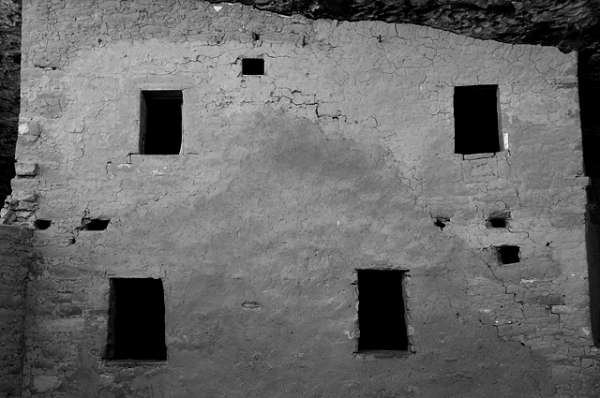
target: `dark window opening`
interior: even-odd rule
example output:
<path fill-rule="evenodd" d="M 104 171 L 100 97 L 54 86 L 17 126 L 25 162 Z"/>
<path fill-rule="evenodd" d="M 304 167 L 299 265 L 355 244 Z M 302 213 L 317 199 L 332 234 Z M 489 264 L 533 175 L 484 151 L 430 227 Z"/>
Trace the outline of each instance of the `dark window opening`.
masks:
<path fill-rule="evenodd" d="M 82 218 L 81 225 L 78 229 L 85 231 L 96 231 L 105 230 L 110 222 L 110 219 L 96 219 Z"/>
<path fill-rule="evenodd" d="M 165 316 L 164 293 L 161 279 L 139 278 L 112 278 L 110 282 L 109 309 L 109 317 L 106 358 L 114 360 L 166 360 L 165 327 Z"/>
<path fill-rule="evenodd" d="M 520 255 L 520 247 L 516 246 L 505 245 L 497 247 L 498 258 L 499 264 L 511 264 L 520 262 L 519 253 Z"/>
<path fill-rule="evenodd" d="M 47 229 L 51 226 L 52 222 L 51 220 L 46 220 L 38 219 L 34 221 L 34 228 L 38 230 L 45 230 Z"/>
<path fill-rule="evenodd" d="M 242 75 L 264 75 L 264 59 L 255 59 L 247 58 L 242 60 Z"/>
<path fill-rule="evenodd" d="M 488 219 L 489 225 L 492 228 L 506 228 L 507 224 L 507 219 L 495 217 L 493 218 Z"/>
<path fill-rule="evenodd" d="M 358 276 L 358 294 L 359 304 L 358 308 L 359 330 L 358 351 L 391 350 L 400 351 L 407 351 L 409 346 L 405 313 L 406 309 L 405 304 L 403 278 L 406 272 L 394 270 L 357 270 Z"/>
<path fill-rule="evenodd" d="M 139 149 L 141 154 L 158 154 L 167 155 L 180 153 L 182 141 L 182 110 L 183 98 L 182 91 L 143 91 L 141 99 L 140 136 L 140 147 Z"/>
<path fill-rule="evenodd" d="M 454 96 L 455 140 L 455 153 L 463 154 L 492 153 L 501 151 L 499 128 L 498 103 L 498 85 L 478 85 L 476 86 L 467 86 L 455 87 Z"/>
<path fill-rule="evenodd" d="M 495 211 L 490 214 L 486 224 L 488 228 L 504 228 L 508 227 L 508 220 L 510 217 L 510 211 Z"/>

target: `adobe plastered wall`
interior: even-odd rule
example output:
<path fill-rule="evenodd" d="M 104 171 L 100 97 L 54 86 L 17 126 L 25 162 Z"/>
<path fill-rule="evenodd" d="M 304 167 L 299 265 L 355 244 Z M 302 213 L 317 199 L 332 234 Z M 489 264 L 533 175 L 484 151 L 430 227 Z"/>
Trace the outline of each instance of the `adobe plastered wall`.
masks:
<path fill-rule="evenodd" d="M 24 3 L 22 122 L 17 152 L 17 177 L 13 182 L 16 221 L 53 220 L 49 229 L 35 231 L 34 245 L 40 256 L 28 291 L 35 308 L 28 320 L 24 389 L 26 396 L 177 397 L 448 397 L 594 397 L 599 394 L 597 353 L 591 339 L 584 230 L 585 197 L 577 97 L 575 54 L 562 54 L 557 49 L 479 41 L 423 27 L 377 23 L 341 23 L 282 17 L 228 4 L 214 6 L 200 2 L 56 2 Z M 161 364 L 115 364 L 101 360 L 106 340 L 109 277 L 162 277 L 165 289 L 168 362 Z M 358 337 L 356 270 L 364 267 L 408 270 L 407 298 L 413 354 L 401 359 L 354 354 Z M 502 129 L 509 150 L 493 155 L 464 157 L 454 153 L 453 86 L 471 84 L 499 84 Z M 183 90 L 184 136 L 181 156 L 138 156 L 140 90 Z M 490 247 L 505 244 L 520 245 L 521 263 L 500 266 Z M 265 58 L 266 76 L 240 76 L 241 57 Z M 495 211 L 510 211 L 510 229 L 488 229 L 484 220 Z M 111 218 L 106 231 L 79 231 L 83 217 Z M 450 218 L 443 229 L 433 225 L 437 217 Z"/>
<path fill-rule="evenodd" d="M 29 229 L 16 226 L 0 225 L 0 398 L 10 398 L 20 396 L 22 381 L 22 370 L 24 350 L 24 332 L 26 284 L 27 277 L 32 258 L 29 244 L 31 233 Z"/>

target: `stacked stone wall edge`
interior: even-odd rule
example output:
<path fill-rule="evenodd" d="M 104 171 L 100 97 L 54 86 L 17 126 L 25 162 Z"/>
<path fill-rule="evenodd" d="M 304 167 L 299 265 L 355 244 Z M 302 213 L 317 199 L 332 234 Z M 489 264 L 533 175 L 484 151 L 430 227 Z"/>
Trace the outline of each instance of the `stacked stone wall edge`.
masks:
<path fill-rule="evenodd" d="M 16 226 L 0 225 L 0 398 L 15 398 L 21 396 L 24 352 L 24 330 L 26 311 L 26 281 L 32 258 L 30 243 L 31 233 L 29 229 Z"/>
<path fill-rule="evenodd" d="M 24 11 L 21 128 L 17 151 L 17 176 L 13 181 L 16 222 L 51 221 L 48 229 L 35 231 L 32 242 L 37 254 L 31 265 L 22 395 L 29 397 L 334 397 L 407 396 L 597 397 L 599 362 L 590 327 L 584 223 L 587 179 L 583 175 L 577 92 L 576 57 L 552 48 L 510 45 L 467 38 L 429 28 L 373 22 L 342 23 L 281 17 L 237 5 L 179 1 L 119 2 L 56 2 L 27 2 Z M 160 363 L 114 362 L 103 360 L 107 334 L 108 296 L 112 276 L 161 278 L 165 292 L 168 361 Z M 414 353 L 393 359 L 358 353 L 356 269 L 405 269 L 409 332 Z M 498 84 L 504 150 L 495 154 L 466 157 L 453 153 L 453 87 L 476 84 Z M 180 155 L 150 156 L 138 155 L 140 90 L 181 90 L 183 94 L 183 145 Z M 261 56 L 265 61 L 265 76 L 241 76 L 240 58 Z M 493 247 L 501 245 L 520 246 L 520 263 L 500 265 Z M 491 229 L 485 220 L 496 212 L 510 213 L 509 228 Z M 81 225 L 92 217 L 111 221 L 105 231 L 87 231 Z"/>
<path fill-rule="evenodd" d="M 14 170 L 14 163 L 20 100 L 20 83 L 21 5 L 20 1 L 6 0 L 0 0 L 0 207 L 4 204 L 5 197 L 11 194 L 10 181 L 15 175 Z"/>

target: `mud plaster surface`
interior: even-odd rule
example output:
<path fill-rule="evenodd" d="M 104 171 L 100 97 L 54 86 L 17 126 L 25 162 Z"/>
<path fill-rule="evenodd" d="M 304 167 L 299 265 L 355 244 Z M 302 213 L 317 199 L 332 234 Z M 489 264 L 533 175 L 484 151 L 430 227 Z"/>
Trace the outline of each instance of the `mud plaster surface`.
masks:
<path fill-rule="evenodd" d="M 583 220 L 586 180 L 582 176 L 575 56 L 554 49 L 475 40 L 422 27 L 376 23 L 337 23 L 280 17 L 226 4 L 219 10 L 205 3 L 56 2 L 24 6 L 22 125 L 16 160 L 23 164 L 37 164 L 37 176 L 12 180 L 19 223 L 35 217 L 54 221 L 49 229 L 35 232 L 32 244 L 41 257 L 32 268 L 28 299 L 34 309 L 27 318 L 24 390 L 32 396 L 171 397 L 293 397 L 446 396 L 479 397 L 598 396 L 597 354 L 590 337 Z M 166 364 L 112 364 L 101 361 L 106 337 L 109 277 L 162 277 L 165 288 L 168 359 Z M 388 359 L 354 355 L 358 334 L 356 268 L 408 269 L 407 302 L 413 355 Z M 468 159 L 453 153 L 453 86 L 497 83 L 500 94 L 501 126 L 509 150 Z M 183 90 L 184 133 L 181 155 L 138 156 L 140 90 Z M 521 263 L 500 266 L 489 247 L 504 244 L 520 245 Z M 264 57 L 266 76 L 240 76 L 241 57 Z M 84 215 L 112 219 L 106 231 L 90 232 L 76 229 Z M 487 229 L 484 219 L 497 210 L 511 211 L 509 229 Z M 451 218 L 443 230 L 434 226 L 435 217 Z"/>

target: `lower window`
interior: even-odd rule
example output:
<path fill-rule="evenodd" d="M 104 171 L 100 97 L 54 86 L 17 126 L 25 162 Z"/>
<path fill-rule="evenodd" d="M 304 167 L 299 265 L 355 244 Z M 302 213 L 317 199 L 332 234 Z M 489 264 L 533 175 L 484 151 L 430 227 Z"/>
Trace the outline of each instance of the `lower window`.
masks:
<path fill-rule="evenodd" d="M 166 360 L 165 327 L 165 314 L 164 293 L 161 279 L 145 278 L 111 278 L 110 283 L 108 339 L 107 343 L 106 358 L 113 360 Z"/>
<path fill-rule="evenodd" d="M 409 351 L 409 342 L 407 330 L 404 279 L 407 271 L 389 270 L 370 270 L 357 270 L 358 276 L 358 315 L 359 327 L 358 352 L 383 351 Z"/>

